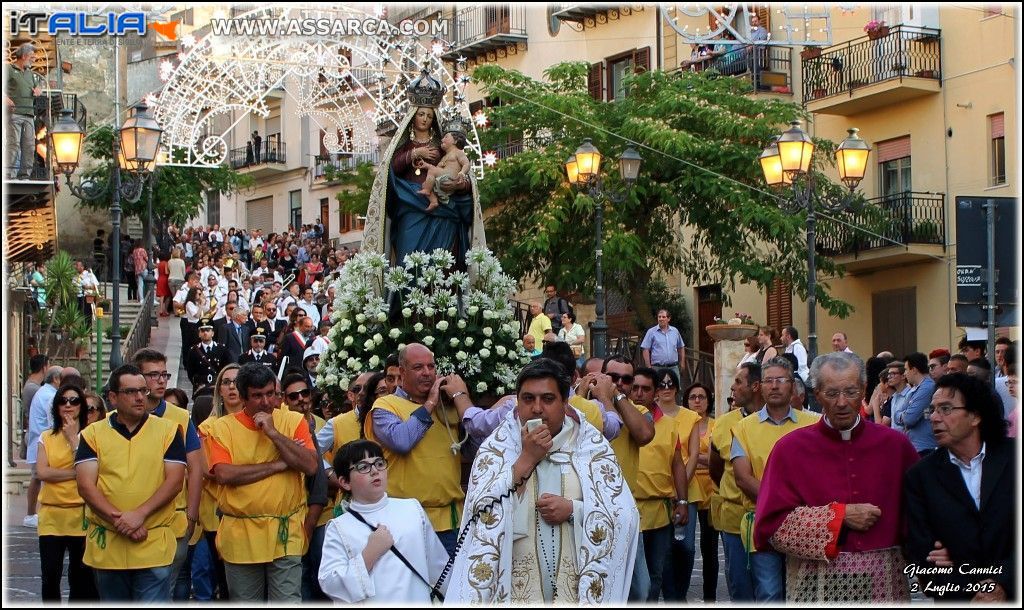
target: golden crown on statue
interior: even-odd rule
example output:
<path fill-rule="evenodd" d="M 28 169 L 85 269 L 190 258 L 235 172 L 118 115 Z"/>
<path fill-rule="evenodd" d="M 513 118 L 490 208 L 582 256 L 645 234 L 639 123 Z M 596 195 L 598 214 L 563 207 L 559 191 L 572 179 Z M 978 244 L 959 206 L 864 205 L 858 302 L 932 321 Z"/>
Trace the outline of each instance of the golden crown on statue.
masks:
<path fill-rule="evenodd" d="M 441 104 L 446 88 L 436 79 L 431 76 L 426 69 L 423 69 L 419 77 L 410 84 L 407 89 L 407 96 L 411 105 L 415 107 L 426 107 L 437 108 Z"/>

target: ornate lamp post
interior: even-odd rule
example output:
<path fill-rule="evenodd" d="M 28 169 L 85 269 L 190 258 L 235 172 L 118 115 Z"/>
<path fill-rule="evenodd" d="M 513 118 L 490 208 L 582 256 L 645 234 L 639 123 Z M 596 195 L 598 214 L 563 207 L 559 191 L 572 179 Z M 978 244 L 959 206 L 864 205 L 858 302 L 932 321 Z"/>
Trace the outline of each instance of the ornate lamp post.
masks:
<path fill-rule="evenodd" d="M 606 307 L 602 263 L 604 203 L 606 199 L 616 204 L 622 203 L 638 177 L 640 165 L 642 160 L 638 152 L 630 146 L 618 158 L 620 176 L 627 187 L 620 190 L 605 190 L 604 179 L 600 172 L 601 154 L 588 137 L 583 143 L 565 163 L 567 175 L 571 185 L 587 189 L 588 194 L 595 202 L 595 246 L 596 264 L 595 309 L 596 319 L 592 328 L 594 356 L 604 358 L 607 354 L 607 324 L 605 314 Z"/>
<path fill-rule="evenodd" d="M 82 143 L 85 135 L 78 123 L 74 121 L 69 110 L 64 110 L 50 133 L 51 144 L 59 171 L 65 174 L 67 184 L 71 193 L 81 199 L 94 201 L 112 194 L 111 210 L 113 239 L 112 248 L 112 279 L 113 287 L 110 368 L 114 369 L 122 364 L 120 340 L 119 307 L 120 279 L 120 247 L 121 199 L 135 203 L 141 196 L 146 178 L 155 166 L 162 130 L 149 114 L 144 104 L 139 104 L 132 115 L 121 127 L 113 141 L 113 158 L 117 160 L 112 173 L 112 183 L 85 182 L 77 186 L 72 183 L 71 176 L 79 165 Z"/>
<path fill-rule="evenodd" d="M 850 209 L 857 200 L 855 190 L 864 176 L 870 149 L 867 143 L 857 135 L 858 129 L 848 129 L 848 136 L 840 145 L 835 154 L 841 180 L 849 190 L 849 194 L 837 201 L 823 199 L 816 195 L 814 174 L 810 169 L 814 148 L 813 140 L 801 129 L 799 121 L 793 121 L 790 128 L 779 136 L 761 153 L 759 160 L 768 186 L 788 186 L 792 188 L 792 199 L 783 199 L 782 207 L 793 212 L 806 211 L 807 254 L 808 266 L 807 284 L 808 330 L 808 361 L 812 361 L 817 356 L 816 311 L 816 209 L 820 209 L 828 212 L 837 212 Z"/>

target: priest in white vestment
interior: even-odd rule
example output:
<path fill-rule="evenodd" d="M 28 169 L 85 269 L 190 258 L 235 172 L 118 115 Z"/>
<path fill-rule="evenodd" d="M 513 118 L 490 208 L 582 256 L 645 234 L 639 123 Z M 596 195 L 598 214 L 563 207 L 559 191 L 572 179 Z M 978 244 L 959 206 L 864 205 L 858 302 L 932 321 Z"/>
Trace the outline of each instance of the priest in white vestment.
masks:
<path fill-rule="evenodd" d="M 525 366 L 517 381 L 518 404 L 479 449 L 471 471 L 460 536 L 463 540 L 447 582 L 446 605 L 513 603 L 623 604 L 628 596 L 639 529 L 639 514 L 611 447 L 599 431 L 567 403 L 570 379 L 556 362 L 542 359 Z"/>

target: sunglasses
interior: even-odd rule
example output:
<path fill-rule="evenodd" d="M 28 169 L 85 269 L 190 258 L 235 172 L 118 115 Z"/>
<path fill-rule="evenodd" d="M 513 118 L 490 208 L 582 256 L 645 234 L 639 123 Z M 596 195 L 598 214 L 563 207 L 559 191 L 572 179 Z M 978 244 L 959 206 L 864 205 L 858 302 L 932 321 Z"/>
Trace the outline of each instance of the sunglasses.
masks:
<path fill-rule="evenodd" d="M 65 397 L 60 397 L 56 399 L 56 403 L 58 406 L 67 405 L 78 406 L 81 402 L 81 398 L 78 396 L 69 396 Z"/>
<path fill-rule="evenodd" d="M 100 407 L 94 406 L 90 406 L 87 408 L 87 412 L 96 412 L 100 411 Z"/>
<path fill-rule="evenodd" d="M 608 373 L 608 375 L 614 383 L 619 383 L 620 381 L 625 384 L 630 385 L 634 382 L 634 376 L 628 374 Z"/>
<path fill-rule="evenodd" d="M 288 399 L 293 401 L 298 400 L 300 396 L 304 398 L 311 396 L 311 390 L 308 388 L 302 390 L 293 392 L 286 393 L 285 395 Z"/>
<path fill-rule="evenodd" d="M 371 468 L 376 469 L 378 472 L 387 469 L 388 463 L 385 458 L 377 458 L 371 461 L 362 461 L 352 464 L 352 470 L 361 474 L 368 474 L 371 470 Z"/>

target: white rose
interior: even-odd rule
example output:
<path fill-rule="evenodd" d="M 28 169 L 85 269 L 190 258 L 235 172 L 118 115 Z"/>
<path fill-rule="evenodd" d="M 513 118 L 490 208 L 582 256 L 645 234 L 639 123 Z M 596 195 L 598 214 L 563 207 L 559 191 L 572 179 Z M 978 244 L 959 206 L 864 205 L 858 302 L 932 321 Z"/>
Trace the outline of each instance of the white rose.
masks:
<path fill-rule="evenodd" d="M 393 328 L 389 333 L 389 337 L 392 339 L 398 339 L 401 334 L 401 330 L 397 328 Z"/>
<path fill-rule="evenodd" d="M 464 340 L 464 344 L 468 347 L 472 347 L 472 346 L 475 342 L 474 338 L 472 337 L 466 337 Z"/>
<path fill-rule="evenodd" d="M 367 316 L 361 313 L 356 315 L 356 321 L 359 323 L 363 323 L 367 320 Z"/>
<path fill-rule="evenodd" d="M 399 351 L 405 349 L 405 347 L 408 345 L 404 343 L 400 343 L 397 348 Z"/>
<path fill-rule="evenodd" d="M 343 331 L 347 331 L 351 326 L 351 320 L 347 319 L 343 319 L 339 324 L 339 328 Z"/>
<path fill-rule="evenodd" d="M 352 346 L 354 342 L 353 338 L 354 337 L 348 336 L 344 338 L 343 345 L 347 347 Z"/>
<path fill-rule="evenodd" d="M 427 347 L 431 346 L 434 342 L 435 340 L 433 336 L 427 336 L 423 338 L 423 342 Z"/>
<path fill-rule="evenodd" d="M 485 336 L 490 338 L 493 334 L 493 329 L 490 327 L 484 327 L 482 331 Z"/>
<path fill-rule="evenodd" d="M 411 308 L 404 308 L 403 307 L 402 312 L 403 317 L 407 318 L 411 317 L 413 313 Z"/>
<path fill-rule="evenodd" d="M 457 347 L 460 343 L 460 342 L 459 338 L 453 337 L 450 341 L 450 346 L 453 348 Z"/>
<path fill-rule="evenodd" d="M 387 314 L 383 312 L 379 312 L 377 316 L 377 321 L 382 323 L 386 321 L 387 319 Z"/>
<path fill-rule="evenodd" d="M 491 353 L 489 349 L 484 348 L 479 351 L 479 355 L 481 359 L 486 359 L 490 357 Z"/>
<path fill-rule="evenodd" d="M 418 333 L 423 331 L 424 327 L 423 324 L 418 322 L 413 327 L 414 331 Z"/>
<path fill-rule="evenodd" d="M 468 358 L 468 354 L 464 351 L 460 351 L 456 353 L 456 359 L 461 362 L 467 360 Z"/>
<path fill-rule="evenodd" d="M 519 359 L 521 354 L 519 352 L 515 351 L 510 351 L 509 354 L 509 358 L 514 361 L 520 360 Z"/>
<path fill-rule="evenodd" d="M 466 321 L 461 319 L 457 321 L 457 327 L 460 329 L 465 329 L 467 325 Z"/>
<path fill-rule="evenodd" d="M 475 306 L 470 306 L 467 310 L 468 315 L 472 316 L 477 314 L 479 310 L 479 307 Z"/>
<path fill-rule="evenodd" d="M 380 360 L 379 356 L 375 355 L 371 357 L 369 361 L 369 365 L 371 369 L 375 369 L 379 366 L 380 362 Z"/>
<path fill-rule="evenodd" d="M 367 331 L 367 327 L 364 325 L 360 324 L 357 328 L 357 332 L 361 334 L 365 334 Z"/>
<path fill-rule="evenodd" d="M 342 350 L 338 352 L 338 357 L 343 360 L 348 358 L 349 356 L 348 352 L 346 350 Z"/>
<path fill-rule="evenodd" d="M 360 361 L 356 361 L 353 365 L 352 369 L 354 370 L 352 371 L 358 372 L 362 371 L 364 367 L 363 363 Z"/>
<path fill-rule="evenodd" d="M 495 349 L 496 353 L 497 351 L 498 356 L 502 357 L 506 356 L 507 352 L 507 349 L 503 346 L 498 345 Z"/>
<path fill-rule="evenodd" d="M 489 339 L 485 339 L 483 343 L 484 348 L 488 348 L 492 346 L 493 342 Z"/>
<path fill-rule="evenodd" d="M 433 307 L 428 307 L 424 309 L 424 314 L 429 317 L 431 317 L 435 315 L 436 311 Z"/>
<path fill-rule="evenodd" d="M 364 348 L 367 350 L 372 350 L 375 346 L 375 345 L 372 339 L 367 339 L 363 344 Z"/>
<path fill-rule="evenodd" d="M 457 314 L 457 308 L 453 307 L 449 307 L 447 310 L 447 315 L 450 317 L 455 317 Z"/>
<path fill-rule="evenodd" d="M 379 333 L 376 333 L 373 337 L 373 342 L 378 345 L 382 344 L 384 340 L 383 336 Z"/>
<path fill-rule="evenodd" d="M 346 362 L 346 368 L 350 369 L 350 370 L 354 369 L 354 367 L 356 363 L 356 359 L 354 358 L 348 358 Z"/>
<path fill-rule="evenodd" d="M 487 388 L 487 384 L 485 382 L 481 381 L 476 386 L 476 391 L 477 393 L 481 393 L 486 392 Z"/>
<path fill-rule="evenodd" d="M 486 319 L 493 319 L 495 316 L 494 312 L 490 310 L 484 310 L 483 314 L 483 318 Z"/>
<path fill-rule="evenodd" d="M 449 327 L 449 323 L 447 321 L 441 320 L 443 321 L 438 322 L 436 326 L 438 330 L 442 332 L 446 331 Z"/>
<path fill-rule="evenodd" d="M 350 379 L 346 376 L 341 378 L 338 384 L 339 388 L 344 391 L 348 389 L 350 384 Z"/>

